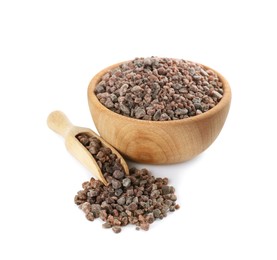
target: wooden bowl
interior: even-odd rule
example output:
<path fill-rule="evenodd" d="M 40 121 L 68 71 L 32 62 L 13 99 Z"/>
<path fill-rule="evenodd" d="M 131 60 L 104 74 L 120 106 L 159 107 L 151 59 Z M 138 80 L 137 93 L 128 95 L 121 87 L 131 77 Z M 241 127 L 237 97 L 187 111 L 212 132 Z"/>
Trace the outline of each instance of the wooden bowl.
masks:
<path fill-rule="evenodd" d="M 100 81 L 102 76 L 112 69 L 117 67 L 122 63 L 118 63 L 104 69 L 93 77 L 88 87 L 88 101 L 90 110 L 93 120 L 100 135 L 104 139 L 118 150 L 122 154 L 129 159 L 137 162 L 155 164 L 167 164 L 181 162 L 189 160 L 202 152 L 210 146 L 219 134 L 227 117 L 231 101 L 231 90 L 228 82 L 224 77 L 214 70 L 217 74 L 223 84 L 224 93 L 222 98 L 216 106 L 203 114 L 184 119 L 169 121 L 152 121 L 140 120 L 124 116 L 113 112 L 100 103 L 94 92 L 95 88 Z M 208 69 L 212 69 L 206 66 L 203 66 Z"/>

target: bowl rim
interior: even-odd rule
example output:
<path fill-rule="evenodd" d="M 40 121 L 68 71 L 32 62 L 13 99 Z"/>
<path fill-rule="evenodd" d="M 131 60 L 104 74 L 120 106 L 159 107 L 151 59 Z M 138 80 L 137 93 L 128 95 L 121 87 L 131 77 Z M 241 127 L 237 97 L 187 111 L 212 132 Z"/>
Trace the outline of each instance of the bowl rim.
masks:
<path fill-rule="evenodd" d="M 100 82 L 102 77 L 109 71 L 119 66 L 124 63 L 132 61 L 131 59 L 126 61 L 118 62 L 103 69 L 96 74 L 91 80 L 88 86 L 87 93 L 89 105 L 90 109 L 91 109 L 90 103 L 94 103 L 95 106 L 99 109 L 106 112 L 109 116 L 117 118 L 121 120 L 126 120 L 132 123 L 140 124 L 145 125 L 164 125 L 168 124 L 173 125 L 177 125 L 186 123 L 197 122 L 208 118 L 213 116 L 225 107 L 230 105 L 231 99 L 231 89 L 229 84 L 227 80 L 220 73 L 213 69 L 207 66 L 200 63 L 193 62 L 202 66 L 206 69 L 209 69 L 216 73 L 220 80 L 223 84 L 223 90 L 224 90 L 222 99 L 215 106 L 209 110 L 201 114 L 182 119 L 173 120 L 165 121 L 160 121 L 146 120 L 138 119 L 122 115 L 112 111 L 106 107 L 100 102 L 96 96 L 94 91 L 96 86 Z"/>

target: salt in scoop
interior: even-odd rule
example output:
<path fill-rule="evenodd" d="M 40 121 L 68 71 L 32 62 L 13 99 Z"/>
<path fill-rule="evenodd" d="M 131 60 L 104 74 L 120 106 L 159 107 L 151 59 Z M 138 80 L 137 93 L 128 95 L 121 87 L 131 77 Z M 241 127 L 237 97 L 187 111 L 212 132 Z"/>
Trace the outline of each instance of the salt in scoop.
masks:
<path fill-rule="evenodd" d="M 67 150 L 78 160 L 96 177 L 100 180 L 103 184 L 108 185 L 108 183 L 104 177 L 102 172 L 93 156 L 83 145 L 77 138 L 76 136 L 83 133 L 87 134 L 90 136 L 95 137 L 101 141 L 103 146 L 110 148 L 113 153 L 119 158 L 122 166 L 125 171 L 126 175 L 129 175 L 129 170 L 126 162 L 120 154 L 116 151 L 114 147 L 113 147 L 94 132 L 91 129 L 72 125 L 72 124 L 64 113 L 60 111 L 54 111 L 48 116 L 47 123 L 50 129 L 64 137 Z"/>

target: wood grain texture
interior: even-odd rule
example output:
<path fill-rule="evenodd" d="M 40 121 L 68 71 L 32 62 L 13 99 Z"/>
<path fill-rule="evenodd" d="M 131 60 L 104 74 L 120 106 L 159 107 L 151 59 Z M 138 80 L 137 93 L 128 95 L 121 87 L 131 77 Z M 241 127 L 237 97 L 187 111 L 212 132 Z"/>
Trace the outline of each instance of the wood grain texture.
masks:
<path fill-rule="evenodd" d="M 95 88 L 100 81 L 102 76 L 112 69 L 119 66 L 121 62 L 108 67 L 94 76 L 88 87 L 88 103 L 93 120 L 100 135 L 104 139 L 117 149 L 121 153 L 128 158 L 137 162 L 155 164 L 168 164 L 186 161 L 191 159 L 205 150 L 212 144 L 219 134 L 224 124 L 229 111 L 231 100 L 231 90 L 228 82 L 222 75 L 215 71 L 222 82 L 224 91 L 223 97 L 215 107 L 205 113 L 192 117 L 184 119 L 171 121 L 150 121 L 140 120 L 124 116 L 111 111 L 101 104 L 94 93 Z M 208 69 L 212 69 L 206 66 L 203 66 Z"/>
<path fill-rule="evenodd" d="M 79 161 L 97 178 L 101 181 L 106 185 L 108 184 L 103 175 L 99 167 L 94 158 L 91 154 L 81 143 L 75 136 L 81 133 L 85 133 L 89 135 L 97 138 L 101 141 L 103 145 L 110 148 L 114 154 L 116 154 L 118 158 L 120 158 L 121 163 L 127 175 L 129 175 L 129 171 L 128 166 L 125 161 L 119 153 L 113 147 L 94 132 L 91 129 L 72 125 L 64 113 L 60 111 L 53 111 L 48 117 L 47 122 L 50 129 L 64 137 L 67 150 Z"/>

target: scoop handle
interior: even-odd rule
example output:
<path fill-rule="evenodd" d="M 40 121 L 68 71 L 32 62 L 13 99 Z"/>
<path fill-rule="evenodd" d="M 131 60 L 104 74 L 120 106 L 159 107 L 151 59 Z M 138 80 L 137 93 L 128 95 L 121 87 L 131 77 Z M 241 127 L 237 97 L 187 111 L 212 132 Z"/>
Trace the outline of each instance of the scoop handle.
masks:
<path fill-rule="evenodd" d="M 47 123 L 50 129 L 51 129 L 55 132 L 65 137 L 69 131 L 73 126 L 72 124 L 64 113 L 60 111 L 52 111 L 54 112 L 50 113 L 47 119 Z"/>

